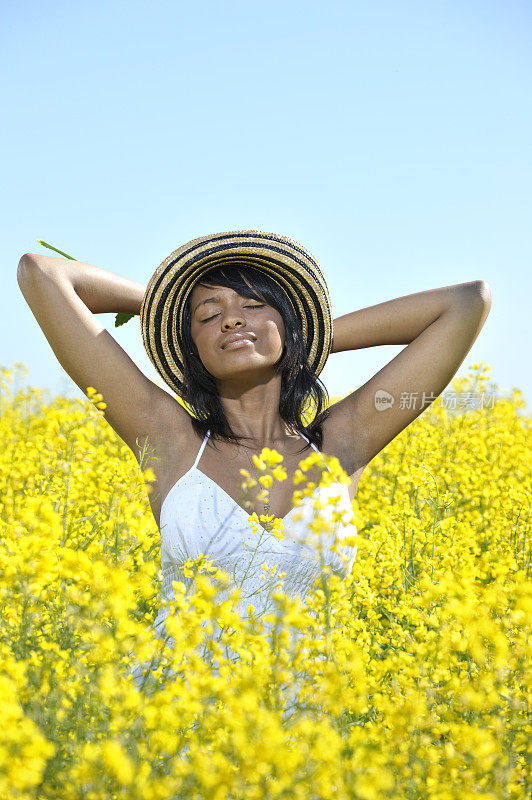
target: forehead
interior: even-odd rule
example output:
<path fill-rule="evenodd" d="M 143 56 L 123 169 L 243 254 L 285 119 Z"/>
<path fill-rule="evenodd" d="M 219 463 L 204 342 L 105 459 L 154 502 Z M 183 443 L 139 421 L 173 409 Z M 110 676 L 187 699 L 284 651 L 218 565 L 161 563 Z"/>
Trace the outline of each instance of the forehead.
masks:
<path fill-rule="evenodd" d="M 189 301 L 191 306 L 209 297 L 218 297 L 222 300 L 229 299 L 234 296 L 245 296 L 240 294 L 232 288 L 216 284 L 201 285 L 199 282 L 193 288 L 189 296 Z M 243 276 L 245 282 L 249 287 L 250 291 L 256 294 L 260 294 L 248 278 Z"/>
<path fill-rule="evenodd" d="M 204 285 L 196 284 L 193 289 L 190 295 L 191 299 L 202 299 L 208 295 L 224 296 L 225 295 L 229 296 L 238 294 L 236 291 L 229 287 L 214 284 Z"/>

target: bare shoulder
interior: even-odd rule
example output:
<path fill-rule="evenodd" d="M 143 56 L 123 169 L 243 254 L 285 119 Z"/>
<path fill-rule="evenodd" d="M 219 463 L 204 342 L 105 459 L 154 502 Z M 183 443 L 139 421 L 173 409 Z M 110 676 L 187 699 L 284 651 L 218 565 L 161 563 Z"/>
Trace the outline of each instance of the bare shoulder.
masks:
<path fill-rule="evenodd" d="M 340 401 L 332 404 L 328 410 L 328 414 L 322 425 L 323 435 L 323 450 L 325 454 L 337 457 L 343 469 L 352 480 L 358 481 L 367 464 L 363 457 L 363 447 L 364 433 L 362 429 L 355 436 L 351 416 L 346 413 Z"/>
<path fill-rule="evenodd" d="M 187 449 L 191 447 L 194 436 L 191 421 L 191 416 L 177 400 L 164 390 L 153 384 L 150 394 L 150 421 L 141 435 L 137 436 L 133 451 L 137 460 L 144 470 L 149 463 L 156 474 L 164 471 L 170 452 L 174 458 L 177 452 L 185 456 Z"/>

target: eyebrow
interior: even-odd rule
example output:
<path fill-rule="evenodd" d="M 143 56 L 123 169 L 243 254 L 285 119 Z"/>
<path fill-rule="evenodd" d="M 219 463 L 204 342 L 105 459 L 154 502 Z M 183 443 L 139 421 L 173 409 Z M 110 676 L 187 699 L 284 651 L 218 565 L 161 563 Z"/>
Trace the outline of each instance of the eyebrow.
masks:
<path fill-rule="evenodd" d="M 217 296 L 205 299 L 199 303 L 198 304 L 195 308 L 193 312 L 194 315 L 195 313 L 199 307 L 199 306 L 204 305 L 210 302 L 218 302 L 220 301 L 220 297 L 218 294 Z"/>

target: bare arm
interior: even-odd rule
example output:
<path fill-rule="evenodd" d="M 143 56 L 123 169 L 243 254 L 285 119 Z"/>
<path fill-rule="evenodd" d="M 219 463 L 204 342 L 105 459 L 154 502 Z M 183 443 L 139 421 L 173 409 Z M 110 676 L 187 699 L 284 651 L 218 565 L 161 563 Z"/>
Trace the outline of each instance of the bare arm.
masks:
<path fill-rule="evenodd" d="M 434 400 L 450 382 L 480 333 L 491 308 L 491 290 L 485 281 L 479 280 L 410 295 L 347 314 L 334 322 L 334 352 L 356 349 L 384 344 L 408 344 L 403 350 L 362 386 L 331 407 L 331 417 L 343 441 L 349 443 L 356 469 L 366 465 Z M 403 397 L 419 399 L 419 403 L 401 403 Z"/>
<path fill-rule="evenodd" d="M 140 308 L 147 286 L 100 267 L 70 259 L 44 256 L 40 254 L 26 254 L 20 259 L 17 274 L 20 283 L 20 277 L 30 264 L 37 265 L 44 274 L 60 276 L 62 280 L 69 281 L 76 293 L 93 314 L 104 313 L 122 313 L 140 314 Z"/>
<path fill-rule="evenodd" d="M 170 395 L 147 378 L 96 317 L 96 313 L 117 312 L 139 314 L 146 286 L 99 267 L 67 259 L 25 253 L 19 262 L 17 276 L 20 289 L 59 362 L 72 379 L 85 394 L 90 385 L 101 393 L 106 404 L 105 418 L 138 458 L 138 439 L 142 445 L 148 435 L 151 441 L 163 439 L 161 431 L 163 412 L 170 405 L 177 420 L 182 411 L 183 420 L 189 416 Z"/>
<path fill-rule="evenodd" d="M 462 295 L 468 291 L 474 293 L 483 292 L 486 298 L 491 297 L 488 286 L 483 280 L 464 283 L 428 290 L 400 297 L 349 313 L 334 320 L 334 333 L 331 353 L 365 348 L 382 345 L 409 344 L 418 336 Z M 477 329 L 479 333 L 484 319 Z"/>

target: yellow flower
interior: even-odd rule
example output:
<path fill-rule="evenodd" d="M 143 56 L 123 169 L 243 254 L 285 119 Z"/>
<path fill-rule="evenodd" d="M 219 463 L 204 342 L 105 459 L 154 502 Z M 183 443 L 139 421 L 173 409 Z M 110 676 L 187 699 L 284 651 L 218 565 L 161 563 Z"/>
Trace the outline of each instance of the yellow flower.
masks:
<path fill-rule="evenodd" d="M 526 714 L 532 597 L 526 557 L 532 477 L 530 416 L 519 390 L 480 411 L 462 407 L 459 415 L 438 402 L 392 440 L 368 466 L 351 504 L 335 486 L 284 521 L 253 511 L 254 547 L 236 537 L 233 554 L 220 569 L 206 553 L 194 558 L 168 551 L 164 574 L 158 565 L 160 536 L 140 481 L 156 477 L 142 468 L 105 419 L 64 398 L 43 402 L 35 389 L 10 397 L 7 378 L 0 375 L 0 573 L 0 597 L 7 645 L 1 650 L 0 700 L 5 721 L 0 734 L 0 798 L 14 791 L 33 798 L 45 774 L 61 761 L 66 782 L 95 797 L 109 781 L 112 794 L 154 798 L 175 794 L 176 785 L 194 785 L 199 796 L 257 797 L 274 793 L 272 773 L 282 794 L 297 795 L 296 775 L 312 761 L 316 797 L 393 797 L 395 786 L 409 784 L 412 796 L 463 796 L 460 765 L 467 764 L 468 786 L 482 786 L 486 796 L 499 797 L 503 761 L 505 783 L 520 790 L 525 762 L 504 760 L 509 741 L 517 753 L 525 752 L 532 730 Z M 281 479 L 284 470 L 273 450 L 264 450 L 260 472 L 242 470 L 240 478 L 252 484 L 251 473 L 268 479 L 254 484 L 267 499 L 269 481 Z M 52 714 L 69 734 L 48 743 L 40 716 L 30 719 L 25 710 L 30 697 Z M 331 473 L 316 455 L 321 487 L 344 478 L 338 459 L 326 457 Z M 295 477 L 294 509 L 313 492 L 300 468 Z M 482 391 L 477 372 L 452 383 L 464 394 Z M 159 755 L 171 758 L 171 774 L 163 775 Z M 289 549 L 294 561 L 283 570 L 279 555 Z M 137 682 L 128 671 L 137 663 L 146 680 Z M 91 742 L 78 718 L 91 719 Z M 356 526 L 346 535 L 350 505 Z M 64 626 L 57 623 L 62 618 L 71 633 L 65 650 Z M 160 609 L 169 616 L 152 627 Z M 304 582 L 305 596 L 297 595 L 299 577 Z M 293 747 L 285 747 L 288 727 Z M 203 549 L 213 544 L 205 535 Z"/>
<path fill-rule="evenodd" d="M 313 452 L 311 455 L 299 462 L 299 465 L 302 471 L 306 472 L 311 468 L 316 465 L 323 469 L 323 462 L 320 454 Z"/>
<path fill-rule="evenodd" d="M 131 784 L 134 778 L 134 770 L 133 763 L 120 743 L 116 741 L 111 740 L 104 743 L 102 747 L 102 752 L 103 762 L 109 767 L 111 771 L 120 783 L 127 785 Z"/>
<path fill-rule="evenodd" d="M 245 480 L 241 482 L 241 486 L 245 489 L 253 488 L 257 485 L 257 481 L 252 478 L 248 470 L 240 469 L 240 474 L 244 476 Z"/>
<path fill-rule="evenodd" d="M 275 450 L 266 447 L 262 449 L 260 456 L 261 460 L 269 467 L 275 467 L 275 465 L 283 461 L 283 456 L 281 455 Z"/>
<path fill-rule="evenodd" d="M 272 473 L 273 476 L 276 480 L 281 481 L 287 479 L 287 474 L 285 470 L 280 466 L 276 466 L 278 467 L 275 467 Z"/>
<path fill-rule="evenodd" d="M 293 482 L 296 486 L 298 484 L 306 481 L 306 477 L 300 469 L 296 469 L 294 475 Z"/>

